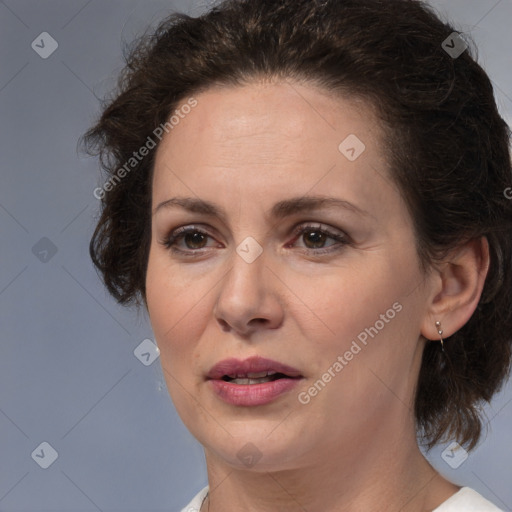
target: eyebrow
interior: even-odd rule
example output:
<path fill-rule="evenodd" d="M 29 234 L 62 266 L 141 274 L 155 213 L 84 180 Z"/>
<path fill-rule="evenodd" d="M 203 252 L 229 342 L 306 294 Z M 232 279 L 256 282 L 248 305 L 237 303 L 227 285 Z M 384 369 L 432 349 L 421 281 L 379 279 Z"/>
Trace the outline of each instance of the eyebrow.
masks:
<path fill-rule="evenodd" d="M 323 208 L 341 208 L 365 217 L 374 217 L 366 211 L 347 201 L 332 197 L 318 196 L 303 196 L 280 201 L 273 206 L 270 211 L 271 218 L 281 219 L 295 214 L 309 212 L 319 210 Z M 210 202 L 201 199 L 189 197 L 174 197 L 160 203 L 153 211 L 153 215 L 164 209 L 174 208 L 178 207 L 193 213 L 201 214 L 209 216 L 215 216 L 226 220 L 226 214 L 224 209 Z"/>

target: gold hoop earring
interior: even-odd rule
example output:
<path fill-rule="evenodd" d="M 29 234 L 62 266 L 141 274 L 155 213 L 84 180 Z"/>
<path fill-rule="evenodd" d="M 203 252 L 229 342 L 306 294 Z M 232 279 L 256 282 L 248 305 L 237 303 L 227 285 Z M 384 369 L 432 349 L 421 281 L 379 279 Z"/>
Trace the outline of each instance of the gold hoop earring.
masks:
<path fill-rule="evenodd" d="M 441 323 L 438 321 L 435 322 L 435 323 L 440 339 L 441 346 L 443 353 L 444 351 L 444 342 L 442 337 L 443 331 L 441 328 Z"/>

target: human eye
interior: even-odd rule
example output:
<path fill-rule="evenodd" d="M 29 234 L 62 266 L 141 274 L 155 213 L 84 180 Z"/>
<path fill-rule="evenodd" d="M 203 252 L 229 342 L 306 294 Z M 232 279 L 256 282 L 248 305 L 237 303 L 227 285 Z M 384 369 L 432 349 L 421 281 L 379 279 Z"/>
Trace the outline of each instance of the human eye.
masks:
<path fill-rule="evenodd" d="M 159 242 L 165 247 L 173 253 L 185 256 L 196 256 L 202 254 L 207 250 L 213 247 L 219 247 L 219 245 L 207 231 L 196 226 L 184 226 L 174 230 L 162 240 Z M 208 246 L 209 239 L 216 242 Z"/>
<path fill-rule="evenodd" d="M 294 239 L 291 243 L 292 245 L 300 241 L 303 243 L 297 247 L 305 248 L 305 252 L 316 254 L 323 254 L 335 252 L 340 250 L 350 243 L 350 239 L 347 234 L 340 231 L 336 231 L 326 228 L 319 224 L 308 224 L 299 226 L 294 229 Z"/>

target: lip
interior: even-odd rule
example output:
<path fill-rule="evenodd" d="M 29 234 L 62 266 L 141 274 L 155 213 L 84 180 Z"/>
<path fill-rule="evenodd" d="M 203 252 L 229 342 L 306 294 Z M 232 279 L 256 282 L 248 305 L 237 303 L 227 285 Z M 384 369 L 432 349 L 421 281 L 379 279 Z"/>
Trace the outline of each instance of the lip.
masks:
<path fill-rule="evenodd" d="M 240 360 L 235 358 L 231 358 L 220 361 L 211 368 L 207 375 L 207 379 L 220 379 L 226 375 L 236 375 L 244 376 L 248 373 L 256 373 L 266 371 L 273 371 L 277 373 L 282 373 L 293 378 L 302 376 L 299 370 L 285 364 L 258 356 L 253 356 L 244 360 Z"/>
<path fill-rule="evenodd" d="M 223 360 L 213 366 L 205 377 L 212 389 L 220 399 L 232 405 L 243 406 L 255 406 L 267 404 L 294 388 L 303 377 L 298 369 L 285 364 L 258 356 L 254 356 L 243 360 L 232 358 Z M 258 372 L 271 371 L 286 375 L 276 380 L 258 384 L 238 384 L 223 380 L 223 376 L 230 375 L 245 376 L 249 373 L 260 373 Z"/>

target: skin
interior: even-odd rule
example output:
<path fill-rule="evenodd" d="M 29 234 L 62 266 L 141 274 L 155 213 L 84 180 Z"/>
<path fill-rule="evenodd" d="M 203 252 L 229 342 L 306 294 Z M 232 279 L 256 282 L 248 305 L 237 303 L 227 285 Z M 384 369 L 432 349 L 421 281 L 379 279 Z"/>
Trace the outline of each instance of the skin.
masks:
<path fill-rule="evenodd" d="M 414 395 L 424 344 L 438 338 L 435 321 L 440 320 L 446 338 L 466 323 L 478 303 L 488 263 L 485 239 L 466 245 L 425 275 L 419 266 L 411 217 L 389 173 L 381 129 L 369 105 L 359 100 L 335 97 L 310 85 L 287 82 L 255 82 L 242 86 L 212 88 L 196 96 L 198 105 L 163 138 L 156 155 L 152 203 L 152 235 L 146 283 L 147 305 L 170 395 L 185 425 L 204 447 L 211 493 L 202 510 L 219 511 L 414 511 L 433 510 L 459 489 L 430 466 L 417 447 L 413 410 Z M 253 407 L 234 406 L 221 401 L 204 378 L 214 364 L 228 357 L 244 359 L 255 354 L 296 367 L 304 377 L 297 388 L 269 404 Z M 308 404 L 299 403 L 298 392 L 308 390 L 349 348 L 359 333 L 372 326 L 397 302 L 403 307 Z M 300 211 L 281 219 L 270 216 L 270 210 L 277 202 L 303 196 L 333 197 L 349 202 L 356 208 L 325 207 L 312 211 Z M 206 200 L 225 210 L 222 216 L 190 212 L 179 206 L 157 206 L 175 196 Z M 352 133 L 365 143 L 366 150 L 352 163 L 337 148 Z M 246 237 L 253 237 L 264 251 L 253 263 L 247 263 L 235 250 Z M 175 253 L 163 242 L 180 226 L 193 226 L 209 235 L 178 239 Z M 298 236 L 293 228 L 311 223 L 336 234 L 345 234 L 347 243 L 315 238 L 313 228 Z M 244 446 L 262 457 L 250 468 L 236 455 Z"/>

